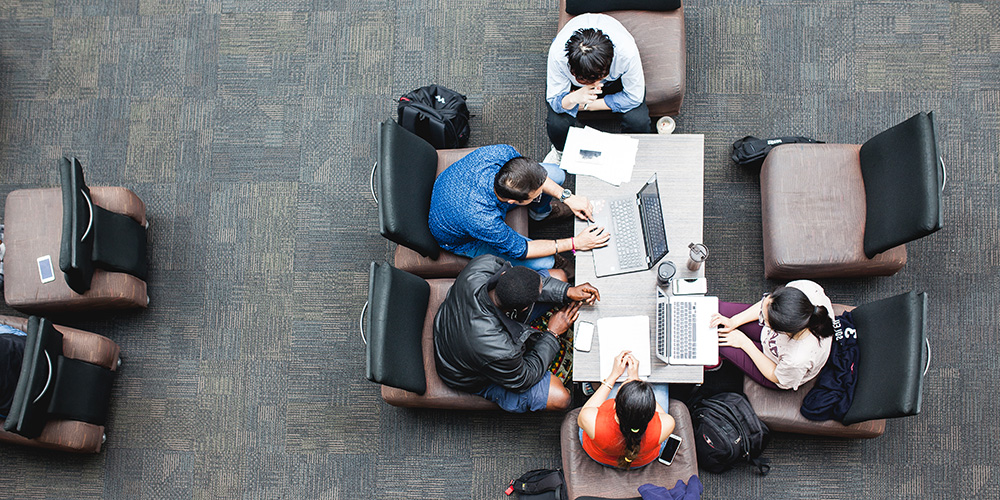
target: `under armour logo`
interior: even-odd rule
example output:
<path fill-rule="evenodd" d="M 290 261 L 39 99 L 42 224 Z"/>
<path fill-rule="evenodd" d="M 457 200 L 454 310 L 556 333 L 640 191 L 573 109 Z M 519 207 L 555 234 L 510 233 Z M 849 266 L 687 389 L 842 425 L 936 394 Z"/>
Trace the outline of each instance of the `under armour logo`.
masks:
<path fill-rule="evenodd" d="M 435 95 L 435 98 L 439 103 L 444 104 L 447 102 L 439 95 Z"/>

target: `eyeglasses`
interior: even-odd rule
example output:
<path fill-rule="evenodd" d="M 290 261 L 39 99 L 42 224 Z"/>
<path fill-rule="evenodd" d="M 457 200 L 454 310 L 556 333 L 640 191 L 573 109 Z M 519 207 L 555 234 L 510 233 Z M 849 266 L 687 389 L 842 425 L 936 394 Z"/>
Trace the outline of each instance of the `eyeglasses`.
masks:
<path fill-rule="evenodd" d="M 541 200 L 544 193 L 540 193 L 538 196 L 533 199 L 531 203 L 540 203 Z"/>
<path fill-rule="evenodd" d="M 759 313 L 758 324 L 763 327 L 766 323 L 763 311 L 764 309 L 764 305 L 763 303 L 764 299 L 768 297 L 771 293 L 763 293 L 761 300 L 761 309 Z"/>

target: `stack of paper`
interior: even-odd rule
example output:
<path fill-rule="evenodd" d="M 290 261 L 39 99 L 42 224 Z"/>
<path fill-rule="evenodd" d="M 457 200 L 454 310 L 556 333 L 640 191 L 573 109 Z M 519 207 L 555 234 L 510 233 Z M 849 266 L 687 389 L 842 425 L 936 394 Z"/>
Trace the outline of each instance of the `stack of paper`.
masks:
<path fill-rule="evenodd" d="M 631 316 L 629 317 L 612 317 L 600 318 L 597 322 L 597 328 L 600 351 L 600 367 L 601 379 L 604 380 L 612 371 L 615 357 L 623 350 L 630 350 L 635 358 L 639 360 L 639 376 L 643 378 L 649 377 L 651 370 L 649 316 Z M 618 380 L 623 381 L 627 376 L 627 370 Z"/>
<path fill-rule="evenodd" d="M 605 133 L 589 127 L 583 128 L 571 127 L 564 148 L 560 167 L 570 173 L 595 177 L 617 186 L 624 182 L 630 181 L 638 147 L 639 140 L 623 135 Z"/>

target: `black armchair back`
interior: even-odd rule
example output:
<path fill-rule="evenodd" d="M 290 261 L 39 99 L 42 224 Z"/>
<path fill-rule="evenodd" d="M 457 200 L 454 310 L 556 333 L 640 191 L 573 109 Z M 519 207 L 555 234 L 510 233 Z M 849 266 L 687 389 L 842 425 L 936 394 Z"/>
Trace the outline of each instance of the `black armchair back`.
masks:
<path fill-rule="evenodd" d="M 921 113 L 877 135 L 865 143 L 860 149 L 860 162 L 866 197 L 866 221 L 864 237 L 864 252 L 869 259 L 889 249 L 930 234 L 940 229 L 943 225 L 942 196 L 944 177 L 943 165 L 937 147 L 932 113 Z"/>
<path fill-rule="evenodd" d="M 437 164 L 437 152 L 427 141 L 408 131 L 390 119 L 381 124 L 378 136 L 378 193 L 380 233 L 387 239 L 415 250 L 425 257 L 438 258 L 440 249 L 428 226 L 431 196 L 436 176 Z"/>
<path fill-rule="evenodd" d="M 144 227 L 130 217 L 109 211 L 96 205 L 91 198 L 90 191 L 85 183 L 81 163 L 75 158 L 71 159 L 63 158 L 60 163 L 63 210 L 63 223 L 59 264 L 68 285 L 73 291 L 82 294 L 89 290 L 95 266 L 109 271 L 129 273 L 145 281 L 148 271 L 146 234 Z"/>
<path fill-rule="evenodd" d="M 391 265 L 372 262 L 370 267 L 368 305 L 367 313 L 363 319 L 368 333 L 366 344 L 367 378 L 374 382 L 423 395 L 427 389 L 421 340 L 428 306 L 430 287 L 425 280 L 402 270 L 395 269 Z"/>
<path fill-rule="evenodd" d="M 930 356 L 926 333 L 927 294 L 911 292 L 859 306 L 851 312 L 858 332 L 858 343 L 859 351 L 857 383 L 852 404 L 843 421 L 845 425 L 876 419 L 914 415 L 920 412 L 923 378 Z"/>

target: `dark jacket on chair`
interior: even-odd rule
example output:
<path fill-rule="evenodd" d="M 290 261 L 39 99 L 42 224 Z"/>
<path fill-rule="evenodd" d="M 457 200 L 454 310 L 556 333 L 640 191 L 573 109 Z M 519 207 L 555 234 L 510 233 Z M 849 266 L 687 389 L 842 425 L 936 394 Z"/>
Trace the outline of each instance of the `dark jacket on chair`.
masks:
<path fill-rule="evenodd" d="M 0 334 L 0 416 L 5 417 L 10 410 L 13 398 L 20 375 L 25 343 L 25 336 L 6 334 Z"/>
<path fill-rule="evenodd" d="M 489 295 L 490 286 L 503 271 L 512 267 L 504 259 L 491 255 L 483 255 L 472 260 L 458 276 L 435 317 L 434 328 L 435 354 L 438 374 L 447 385 L 459 390 L 476 393 L 493 382 L 515 392 L 522 392 L 539 382 L 559 350 L 558 340 L 550 333 L 540 332 L 517 320 L 510 318 L 494 305 Z M 538 303 L 565 303 L 568 284 L 555 279 L 542 277 L 543 285 Z"/>

